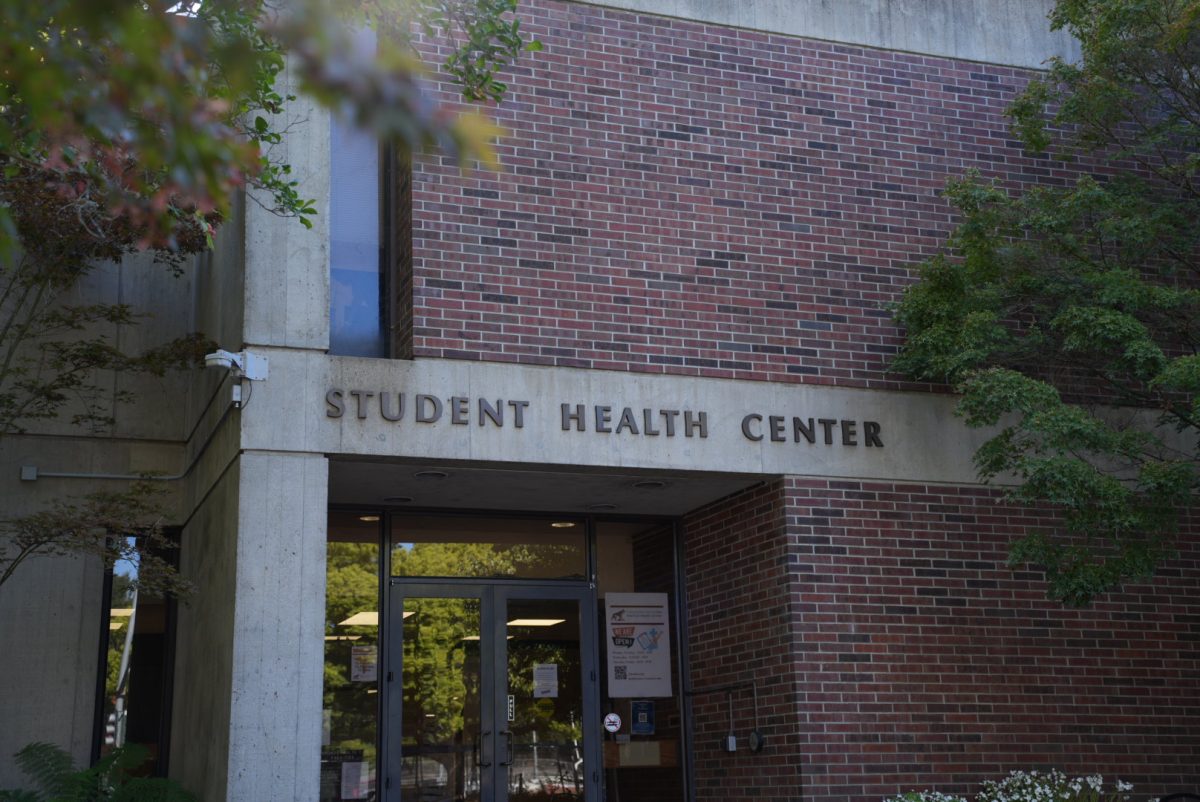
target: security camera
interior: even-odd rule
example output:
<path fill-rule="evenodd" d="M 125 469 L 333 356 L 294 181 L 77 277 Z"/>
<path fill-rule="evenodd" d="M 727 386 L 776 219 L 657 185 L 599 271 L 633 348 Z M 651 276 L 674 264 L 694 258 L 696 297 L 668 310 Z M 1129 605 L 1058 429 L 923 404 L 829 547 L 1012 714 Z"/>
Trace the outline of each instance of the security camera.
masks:
<path fill-rule="evenodd" d="M 267 357 L 244 351 L 235 353 L 220 349 L 205 356 L 205 366 L 229 370 L 238 378 L 244 378 L 255 381 L 265 380 L 268 376 L 269 368 Z"/>
<path fill-rule="evenodd" d="M 218 349 L 218 350 L 205 356 L 205 366 L 227 369 L 236 369 L 240 371 L 243 365 L 241 355 Z"/>

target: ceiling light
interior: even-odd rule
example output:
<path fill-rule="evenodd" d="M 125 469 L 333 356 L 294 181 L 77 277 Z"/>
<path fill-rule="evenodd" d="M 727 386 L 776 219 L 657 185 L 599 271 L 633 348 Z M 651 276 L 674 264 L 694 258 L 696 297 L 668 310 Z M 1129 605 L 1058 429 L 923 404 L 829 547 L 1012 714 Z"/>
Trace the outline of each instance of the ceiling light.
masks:
<path fill-rule="evenodd" d="M 526 627 L 549 627 L 564 623 L 566 619 L 548 619 L 526 618 L 521 618 L 506 622 L 509 627 L 521 626 Z"/>
<path fill-rule="evenodd" d="M 422 470 L 413 474 L 414 478 L 421 480 L 441 480 L 445 479 L 450 475 L 446 472 L 437 470 Z"/>
<path fill-rule="evenodd" d="M 409 503 L 413 501 L 413 498 L 409 496 L 388 496 L 383 499 L 384 502 L 391 503 Z"/>
<path fill-rule="evenodd" d="M 371 523 L 380 521 L 380 515 L 362 515 L 357 517 L 359 521 Z"/>
<path fill-rule="evenodd" d="M 378 626 L 378 611 L 362 611 L 352 615 L 346 619 L 338 623 L 338 626 Z M 403 618 L 406 619 L 415 613 L 412 611 L 403 611 Z"/>
<path fill-rule="evenodd" d="M 110 608 L 110 617 L 128 617 L 132 615 L 134 611 L 133 608 Z"/>
<path fill-rule="evenodd" d="M 610 503 L 597 503 L 586 506 L 588 510 L 597 511 L 608 511 L 617 509 L 617 505 Z"/>
<path fill-rule="evenodd" d="M 551 527 L 556 528 L 563 529 L 568 528 L 572 528 L 576 526 L 576 522 L 570 521 L 557 521 L 551 523 Z"/>
<path fill-rule="evenodd" d="M 637 489 L 649 490 L 652 489 L 661 489 L 665 487 L 666 483 L 660 480 L 641 480 L 634 483 L 633 487 Z"/>
<path fill-rule="evenodd" d="M 358 640 L 363 636 L 357 635 L 328 635 L 323 638 L 327 641 L 354 641 Z"/>
<path fill-rule="evenodd" d="M 464 637 L 459 640 L 463 641 L 467 641 L 476 642 L 481 640 L 480 635 L 469 635 Z M 506 640 L 511 640 L 515 636 L 510 635 L 506 636 Z"/>
<path fill-rule="evenodd" d="M 114 631 L 119 629 L 123 627 L 126 622 L 122 621 L 111 621 L 109 625 L 110 631 Z"/>

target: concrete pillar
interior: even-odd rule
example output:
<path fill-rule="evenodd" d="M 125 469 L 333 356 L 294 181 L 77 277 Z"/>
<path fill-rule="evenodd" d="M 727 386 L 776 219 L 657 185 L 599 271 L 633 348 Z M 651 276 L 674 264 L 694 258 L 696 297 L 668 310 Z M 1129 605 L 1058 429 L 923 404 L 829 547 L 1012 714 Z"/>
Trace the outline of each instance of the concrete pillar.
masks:
<path fill-rule="evenodd" d="M 184 532 L 184 572 L 198 585 L 198 593 L 180 613 L 171 765 L 171 775 L 204 800 L 301 801 L 318 799 L 321 732 L 327 484 L 328 462 L 322 455 L 249 452 L 241 455 L 223 475 Z"/>
<path fill-rule="evenodd" d="M 321 455 L 247 453 L 241 459 L 236 593 L 229 737 L 228 799 L 260 802 L 317 800 L 319 788 L 324 644 L 324 598 L 328 470 L 327 460 Z"/>

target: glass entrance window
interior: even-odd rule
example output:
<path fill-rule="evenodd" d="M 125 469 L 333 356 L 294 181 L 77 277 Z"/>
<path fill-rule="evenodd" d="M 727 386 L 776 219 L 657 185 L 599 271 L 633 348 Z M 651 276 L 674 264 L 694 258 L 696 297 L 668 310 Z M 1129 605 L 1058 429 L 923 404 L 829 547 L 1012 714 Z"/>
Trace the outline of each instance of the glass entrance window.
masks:
<path fill-rule="evenodd" d="M 595 659 L 594 645 L 582 636 L 588 630 L 589 591 L 585 588 L 394 583 L 389 609 L 390 665 L 399 666 L 400 684 L 388 695 L 389 722 L 401 724 L 388 745 L 389 775 L 395 778 L 387 798 L 401 802 L 534 802 L 554 800 L 582 802 L 599 797 L 588 793 L 589 773 L 599 761 L 595 741 L 590 755 L 583 734 L 597 725 L 594 676 L 584 668 Z"/>
<path fill-rule="evenodd" d="M 405 802 L 448 799 L 475 802 L 481 799 L 481 771 L 486 768 L 482 753 L 482 682 L 480 598 L 434 598 L 406 597 L 401 615 L 402 645 L 400 798 Z"/>
<path fill-rule="evenodd" d="M 679 656 L 673 526 L 669 523 L 552 518 L 337 511 L 330 513 L 326 585 L 326 658 L 320 800 L 376 799 L 391 802 L 683 802 L 688 755 Z M 611 687 L 608 654 L 613 648 L 604 606 L 614 597 L 642 594 L 668 599 L 664 645 L 671 647 L 670 688 L 662 694 Z M 600 720 L 610 712 L 621 717 L 617 733 L 606 733 Z"/>
<path fill-rule="evenodd" d="M 575 519 L 489 518 L 465 516 L 398 515 L 393 517 L 391 533 L 391 575 L 396 577 L 503 578 L 584 580 L 586 574 L 586 529 L 584 521 Z"/>
<path fill-rule="evenodd" d="M 376 513 L 331 512 L 328 520 L 326 562 L 326 590 L 322 738 L 319 799 L 323 802 L 376 799 L 376 788 L 379 687 L 379 613 L 380 515 Z"/>
<path fill-rule="evenodd" d="M 506 612 L 507 692 L 505 703 L 506 733 L 508 799 L 512 802 L 531 800 L 584 800 L 583 708 L 583 675 L 579 601 L 571 599 L 509 599 Z"/>

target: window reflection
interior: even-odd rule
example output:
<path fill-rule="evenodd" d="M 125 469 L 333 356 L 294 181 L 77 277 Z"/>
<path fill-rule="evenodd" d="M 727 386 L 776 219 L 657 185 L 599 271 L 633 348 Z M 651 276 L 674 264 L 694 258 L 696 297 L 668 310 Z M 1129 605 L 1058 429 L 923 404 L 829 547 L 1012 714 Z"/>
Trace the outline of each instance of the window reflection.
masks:
<path fill-rule="evenodd" d="M 378 558 L 378 524 L 360 522 L 356 517 L 342 513 L 331 513 L 328 530 L 326 596 L 322 755 L 320 800 L 375 799 L 377 759 L 379 643 L 378 618 L 379 593 Z"/>
<path fill-rule="evenodd" d="M 330 167 L 331 175 L 329 220 L 330 230 L 330 352 L 339 355 L 382 357 L 386 355 L 383 324 L 380 220 L 381 198 L 381 164 L 379 144 L 373 135 L 336 118 L 331 125 Z M 373 30 L 359 32 L 356 43 L 363 50 L 374 52 Z"/>
<path fill-rule="evenodd" d="M 508 519 L 459 517 L 397 516 L 392 527 L 391 572 L 392 576 L 466 577 L 512 577 L 546 579 L 584 579 L 586 572 L 585 528 L 582 522 L 529 519 Z"/>
<path fill-rule="evenodd" d="M 135 770 L 140 773 L 158 775 L 165 773 L 169 709 L 171 651 L 173 647 L 173 618 L 169 600 L 156 593 L 137 589 L 136 584 L 140 569 L 139 556 L 113 563 L 107 627 L 107 648 L 103 667 L 104 683 L 100 739 L 96 753 L 102 756 L 121 746 L 135 744 L 146 748 L 150 760 Z M 171 565 L 177 565 L 177 553 L 173 550 L 153 555 Z"/>
<path fill-rule="evenodd" d="M 481 768 L 485 768 L 481 727 L 481 669 L 480 602 L 473 598 L 405 598 L 404 603 L 403 642 L 403 698 L 401 800 L 419 802 L 435 799 L 450 799 L 468 802 L 481 798 Z"/>

